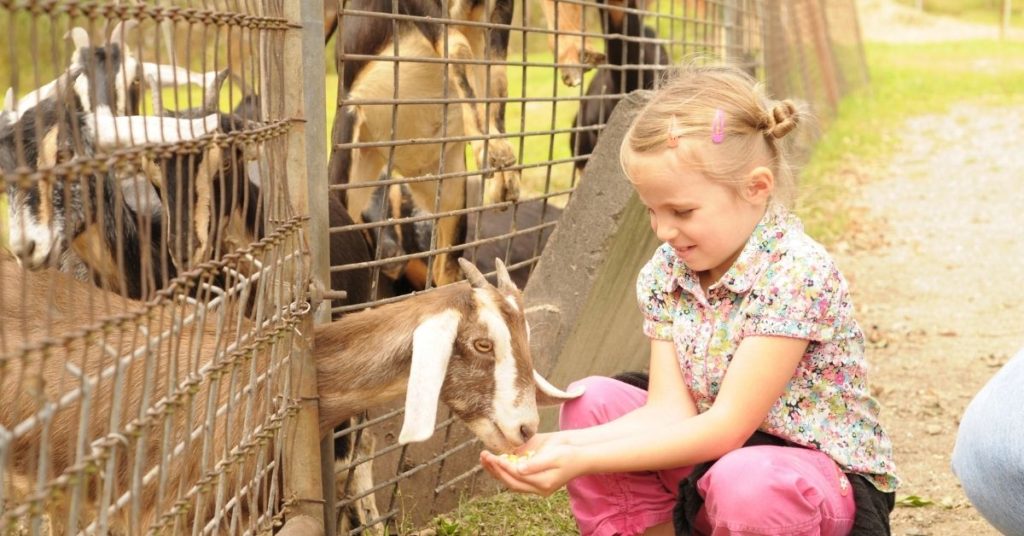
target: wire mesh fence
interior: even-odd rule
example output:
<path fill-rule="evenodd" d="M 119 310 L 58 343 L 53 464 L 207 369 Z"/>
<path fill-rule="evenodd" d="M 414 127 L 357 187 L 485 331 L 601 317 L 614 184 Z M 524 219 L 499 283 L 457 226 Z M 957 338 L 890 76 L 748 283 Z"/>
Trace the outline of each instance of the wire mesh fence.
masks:
<path fill-rule="evenodd" d="M 0 118 L 0 175 L 5 185 L 0 286 L 0 534 L 266 534 L 280 525 L 295 495 L 286 487 L 284 444 L 301 404 L 294 379 L 298 327 L 308 317 L 305 218 L 292 209 L 285 166 L 293 123 L 279 101 L 286 78 L 281 55 L 287 33 L 298 31 L 279 2 L 183 2 L 165 3 L 0 1 L 0 24 L 7 36 L 0 68 L 0 85 L 8 88 Z"/>
<path fill-rule="evenodd" d="M 827 119 L 843 94 L 867 82 L 853 1 L 699 0 L 303 0 L 302 8 L 322 8 L 323 25 L 298 25 L 297 5 L 281 0 L 110 2 L 0 0 L 0 25 L 7 33 L 0 78 L 10 88 L 0 112 L 0 168 L 6 189 L 0 197 L 0 381 L 0 532 L 18 534 L 65 533 L 267 533 L 315 499 L 289 488 L 288 473 L 298 455 L 284 444 L 315 453 L 315 441 L 285 442 L 308 395 L 296 385 L 308 344 L 310 273 L 348 295 L 331 303 L 334 318 L 405 299 L 462 278 L 455 259 L 465 257 L 491 275 L 500 257 L 521 289 L 578 182 L 587 179 L 587 163 L 617 102 L 633 90 L 657 88 L 661 76 L 677 63 L 732 62 L 765 82 L 771 94 L 805 99 L 816 116 Z M 325 524 L 347 534 L 405 532 L 485 487 L 476 462 L 480 441 L 450 413 L 439 419 L 432 441 L 411 446 L 398 444 L 403 409 L 380 407 L 347 422 L 334 433 L 333 497 Z M 313 85 L 326 85 L 330 134 L 321 147 L 328 156 L 326 184 L 307 201 L 327 208 L 307 222 L 303 193 L 321 172 L 294 167 L 301 98 L 319 90 L 294 71 L 303 60 L 290 53 L 298 35 L 326 43 L 333 60 Z M 328 255 L 330 268 L 322 275 L 306 261 Z M 306 250 L 310 237 L 326 251 Z M 309 235 L 310 229 L 326 229 L 327 238 Z"/>
<path fill-rule="evenodd" d="M 461 255 L 491 273 L 497 256 L 509 266 L 519 287 L 524 285 L 577 182 L 587 178 L 586 165 L 617 102 L 632 90 L 657 88 L 661 77 L 678 63 L 734 63 L 765 83 L 771 95 L 805 100 L 812 114 L 826 122 L 843 94 L 868 82 L 853 1 L 703 0 L 446 0 L 405 2 L 350 0 L 325 3 L 325 39 L 335 59 L 328 71 L 328 123 L 332 124 L 328 188 L 333 202 L 345 205 L 350 222 L 331 221 L 332 238 L 359 230 L 369 249 L 360 259 L 332 259 L 330 271 L 337 284 L 347 276 L 348 301 L 334 304 L 337 315 L 401 299 L 459 279 L 452 262 Z M 438 429 L 443 437 L 423 446 L 398 446 L 393 432 L 402 409 L 374 410 L 353 432 L 337 431 L 336 442 L 343 456 L 337 464 L 339 532 L 400 531 L 454 507 L 461 496 L 481 490 L 473 438 L 449 418 Z M 373 475 L 374 481 L 354 477 L 360 470 Z M 403 516 L 395 506 L 401 500 L 407 505 Z"/>

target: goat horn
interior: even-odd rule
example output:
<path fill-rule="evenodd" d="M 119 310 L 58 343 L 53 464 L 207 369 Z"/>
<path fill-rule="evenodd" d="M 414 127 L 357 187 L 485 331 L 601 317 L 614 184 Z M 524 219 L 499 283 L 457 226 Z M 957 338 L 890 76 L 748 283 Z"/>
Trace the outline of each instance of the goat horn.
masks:
<path fill-rule="evenodd" d="M 76 26 L 71 28 L 64 36 L 65 40 L 70 38 L 76 49 L 86 48 L 91 46 L 89 34 L 84 28 Z"/>
<path fill-rule="evenodd" d="M 460 266 L 467 279 L 473 288 L 485 288 L 489 286 L 488 282 L 476 266 L 467 260 L 459 256 L 458 261 Z"/>
<path fill-rule="evenodd" d="M 9 87 L 6 92 L 4 97 L 2 110 L 5 112 L 11 112 L 15 110 L 14 103 L 14 99 L 13 88 Z"/>
<path fill-rule="evenodd" d="M 546 406 L 557 405 L 572 399 L 577 398 L 583 394 L 585 390 L 581 385 L 577 385 L 569 391 L 565 391 L 557 388 L 534 369 L 533 372 L 533 377 L 538 389 L 536 396 L 538 406 Z"/>
<path fill-rule="evenodd" d="M 203 74 L 204 80 L 204 95 L 203 110 L 210 112 L 216 112 L 219 108 L 219 98 L 222 87 L 224 83 L 232 74 L 231 69 L 222 69 L 224 70 L 213 72 L 212 78 L 210 73 Z"/>
<path fill-rule="evenodd" d="M 116 43 L 122 46 L 125 44 L 125 34 L 131 30 L 138 26 L 138 21 L 129 19 L 121 21 L 114 27 L 110 34 L 109 39 L 109 43 Z"/>
<path fill-rule="evenodd" d="M 499 290 L 518 290 L 515 284 L 512 280 L 504 263 L 500 258 L 495 258 L 495 262 L 498 286 Z"/>

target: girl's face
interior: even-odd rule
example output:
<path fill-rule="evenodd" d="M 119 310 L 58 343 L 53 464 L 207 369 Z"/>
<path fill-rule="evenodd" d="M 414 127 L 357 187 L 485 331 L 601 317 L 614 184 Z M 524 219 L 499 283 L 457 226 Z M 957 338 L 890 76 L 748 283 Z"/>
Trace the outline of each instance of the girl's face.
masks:
<path fill-rule="evenodd" d="M 677 257 L 698 274 L 704 288 L 719 280 L 737 259 L 751 234 L 765 212 L 774 183 L 771 171 L 763 167 L 754 168 L 739 189 L 709 179 L 700 172 L 699 168 L 682 156 L 686 151 L 681 147 L 652 153 L 631 155 L 629 168 L 627 173 L 641 200 L 648 209 L 652 228 L 659 240 L 669 244 L 674 250 Z"/>

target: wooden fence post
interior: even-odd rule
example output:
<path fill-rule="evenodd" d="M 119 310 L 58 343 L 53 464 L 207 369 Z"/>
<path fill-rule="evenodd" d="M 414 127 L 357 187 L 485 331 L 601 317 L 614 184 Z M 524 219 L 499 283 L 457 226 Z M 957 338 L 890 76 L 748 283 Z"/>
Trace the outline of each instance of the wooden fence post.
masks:
<path fill-rule="evenodd" d="M 273 73 L 282 76 L 280 91 L 284 94 L 266 99 L 280 109 L 272 116 L 294 120 L 287 138 L 287 182 L 292 211 L 310 216 L 305 235 L 309 254 L 309 274 L 314 277 L 326 274 L 326 226 L 327 203 L 323 196 L 310 193 L 326 190 L 326 161 L 324 153 L 325 128 L 323 36 L 314 34 L 313 28 L 322 34 L 322 5 L 316 0 L 283 1 L 283 17 L 298 26 L 285 32 L 281 62 Z M 333 508 L 324 501 L 319 426 L 316 371 L 311 355 L 314 312 L 305 316 L 298 326 L 300 337 L 295 337 L 290 360 L 291 396 L 301 400 L 301 409 L 286 425 L 283 457 L 284 499 L 293 503 L 286 515 L 286 523 L 279 534 L 319 536 L 325 533 L 325 513 Z"/>

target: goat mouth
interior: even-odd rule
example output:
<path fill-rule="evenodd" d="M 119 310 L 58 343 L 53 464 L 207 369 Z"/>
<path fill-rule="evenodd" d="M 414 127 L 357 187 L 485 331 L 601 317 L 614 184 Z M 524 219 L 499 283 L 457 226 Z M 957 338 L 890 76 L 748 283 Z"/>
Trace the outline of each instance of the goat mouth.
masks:
<path fill-rule="evenodd" d="M 500 441 L 501 445 L 495 445 L 490 447 L 503 452 L 510 452 L 515 448 L 521 445 L 521 442 L 518 443 L 509 438 L 501 429 L 497 422 L 492 419 L 489 421 L 495 433 L 494 436 Z"/>
<path fill-rule="evenodd" d="M 15 258 L 18 263 L 25 269 L 32 271 L 37 271 L 45 268 L 51 266 L 52 262 L 57 256 L 54 250 L 51 249 L 49 252 L 44 255 L 17 255 Z"/>

